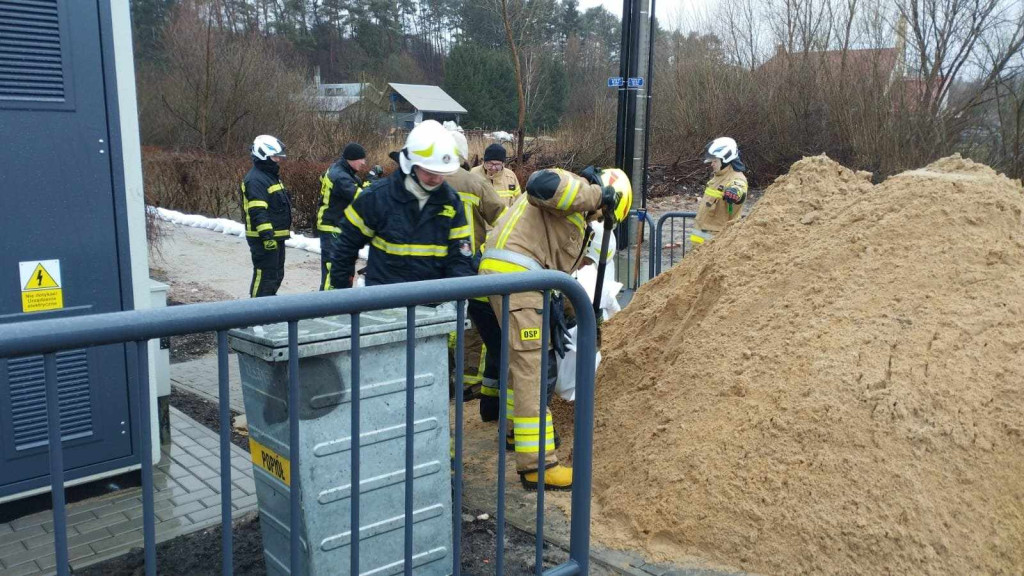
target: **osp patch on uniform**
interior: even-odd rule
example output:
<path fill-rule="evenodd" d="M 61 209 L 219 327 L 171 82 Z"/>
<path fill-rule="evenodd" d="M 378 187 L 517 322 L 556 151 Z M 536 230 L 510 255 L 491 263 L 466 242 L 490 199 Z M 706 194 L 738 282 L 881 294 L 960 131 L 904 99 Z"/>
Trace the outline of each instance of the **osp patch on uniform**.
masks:
<path fill-rule="evenodd" d="M 456 212 L 454 207 L 450 205 L 446 205 L 438 215 L 452 218 L 455 216 Z"/>
<path fill-rule="evenodd" d="M 472 248 L 468 240 L 462 240 L 459 245 L 459 251 L 462 256 L 467 257 L 471 257 L 473 253 Z"/>
<path fill-rule="evenodd" d="M 525 328 L 521 330 L 520 337 L 521 341 L 533 341 L 541 339 L 541 330 L 538 328 Z"/>

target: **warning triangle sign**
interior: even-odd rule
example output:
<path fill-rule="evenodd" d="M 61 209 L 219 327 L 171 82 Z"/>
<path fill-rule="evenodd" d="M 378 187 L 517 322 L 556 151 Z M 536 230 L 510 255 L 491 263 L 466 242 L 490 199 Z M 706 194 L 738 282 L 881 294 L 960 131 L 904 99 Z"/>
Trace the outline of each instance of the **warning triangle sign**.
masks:
<path fill-rule="evenodd" d="M 41 264 L 37 264 L 23 290 L 35 290 L 51 288 L 59 288 L 59 286 L 52 276 Z"/>

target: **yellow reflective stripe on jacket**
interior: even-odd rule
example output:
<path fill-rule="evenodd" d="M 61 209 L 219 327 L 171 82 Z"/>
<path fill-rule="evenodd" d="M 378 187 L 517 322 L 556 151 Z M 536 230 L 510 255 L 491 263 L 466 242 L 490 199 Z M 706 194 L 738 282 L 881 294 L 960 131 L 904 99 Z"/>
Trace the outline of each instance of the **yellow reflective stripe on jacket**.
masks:
<path fill-rule="evenodd" d="M 464 211 L 466 216 L 469 233 L 470 242 L 474 255 L 477 253 L 477 240 L 475 234 L 475 219 L 474 210 L 470 207 L 464 204 Z"/>
<path fill-rule="evenodd" d="M 240 185 L 242 200 L 242 206 L 245 219 L 245 227 L 247 234 L 252 230 L 251 217 L 249 212 L 250 208 L 250 203 L 246 195 L 246 187 L 244 181 Z"/>
<path fill-rule="evenodd" d="M 349 222 L 358 229 L 367 237 L 375 237 L 375 232 L 367 226 L 360 215 L 356 211 L 354 208 L 354 204 L 351 204 L 345 209 L 344 214 Z"/>
<path fill-rule="evenodd" d="M 290 230 L 276 230 L 273 234 L 273 238 L 286 238 L 290 237 Z M 257 238 L 261 237 L 260 231 L 250 231 L 245 232 L 246 237 L 253 238 Z"/>
<path fill-rule="evenodd" d="M 373 238 L 372 245 L 388 254 L 403 256 L 444 257 L 448 256 L 448 247 L 441 245 L 413 244 L 395 244 L 389 242 L 378 236 Z"/>
<path fill-rule="evenodd" d="M 479 205 L 481 201 L 480 198 L 473 194 L 469 193 L 459 192 L 459 195 L 464 204 L 469 204 L 473 206 Z"/>
<path fill-rule="evenodd" d="M 581 186 L 580 182 L 575 179 L 571 179 L 570 183 L 567 185 L 562 194 L 557 205 L 557 210 L 568 210 L 572 205 Z"/>
<path fill-rule="evenodd" d="M 270 223 L 262 223 L 264 224 L 259 224 L 256 228 L 256 232 L 261 232 L 265 230 L 273 230 L 273 225 Z"/>
<path fill-rule="evenodd" d="M 582 214 L 578 213 L 572 213 L 566 217 L 569 221 L 573 223 L 580 232 L 581 234 L 585 233 L 586 227 L 587 229 L 586 221 Z"/>
<path fill-rule="evenodd" d="M 279 183 L 270 186 L 267 189 L 268 194 L 272 194 L 282 190 L 284 190 L 285 187 L 284 187 L 283 183 Z"/>
<path fill-rule="evenodd" d="M 472 229 L 470 225 L 450 229 L 449 240 L 459 239 L 464 238 L 469 238 L 472 234 Z"/>
<path fill-rule="evenodd" d="M 254 208 L 260 208 L 269 209 L 268 203 L 264 201 L 254 200 L 256 201 L 247 201 L 247 210 Z"/>
<path fill-rule="evenodd" d="M 501 273 L 523 272 L 528 270 L 527 268 L 519 265 L 491 258 L 484 258 L 480 263 L 479 270 L 486 270 Z"/>
<path fill-rule="evenodd" d="M 321 177 L 321 197 L 322 195 L 321 205 L 317 213 L 317 229 L 321 231 L 332 232 L 340 232 L 340 228 L 323 224 L 323 217 L 325 212 L 329 206 L 330 198 L 333 187 L 333 182 L 328 178 L 328 174 L 326 171 Z"/>
<path fill-rule="evenodd" d="M 518 196 L 521 192 L 518 187 L 513 190 L 509 190 L 505 189 L 496 191 L 496 193 L 499 197 L 508 198 L 513 198 Z"/>
<path fill-rule="evenodd" d="M 499 235 L 495 248 L 502 249 L 504 248 L 512 231 L 524 212 L 527 206 L 528 202 L 521 202 L 515 207 L 515 211 L 513 214 L 506 222 Z"/>
<path fill-rule="evenodd" d="M 723 192 L 719 190 L 713 188 L 707 187 L 704 192 L 704 195 L 714 198 L 719 199 L 723 199 Z"/>

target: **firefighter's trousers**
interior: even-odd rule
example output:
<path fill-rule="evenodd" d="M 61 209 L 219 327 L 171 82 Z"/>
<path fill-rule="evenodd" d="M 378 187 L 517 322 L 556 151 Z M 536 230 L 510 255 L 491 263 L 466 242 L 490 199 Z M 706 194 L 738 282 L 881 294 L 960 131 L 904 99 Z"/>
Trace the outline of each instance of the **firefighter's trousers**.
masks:
<path fill-rule="evenodd" d="M 248 241 L 254 270 L 249 291 L 250 297 L 272 296 L 276 294 L 283 280 L 285 264 L 285 246 L 284 239 L 277 239 L 278 248 L 274 250 L 266 250 L 263 245 L 263 240 L 251 237 Z"/>
<path fill-rule="evenodd" d="M 516 303 L 517 298 L 513 295 L 510 306 L 510 322 L 508 328 L 509 350 L 509 398 L 515 397 L 513 409 L 512 428 L 514 433 L 516 468 L 521 473 L 536 471 L 539 453 L 543 451 L 546 467 L 556 464 L 554 428 L 550 412 L 546 407 L 542 410 L 540 404 L 541 366 L 542 354 L 548 352 L 541 349 L 542 311 L 532 308 L 517 308 Z M 496 318 L 500 318 L 502 307 L 502 296 L 492 296 L 489 301 Z M 545 436 L 544 445 L 539 444 L 542 428 Z"/>
<path fill-rule="evenodd" d="M 340 272 L 341 268 L 334 265 L 338 257 L 340 238 L 339 233 L 325 232 L 320 232 L 321 262 L 321 279 L 320 290 L 330 290 L 336 287 L 349 285 L 349 279 L 343 278 Z"/>

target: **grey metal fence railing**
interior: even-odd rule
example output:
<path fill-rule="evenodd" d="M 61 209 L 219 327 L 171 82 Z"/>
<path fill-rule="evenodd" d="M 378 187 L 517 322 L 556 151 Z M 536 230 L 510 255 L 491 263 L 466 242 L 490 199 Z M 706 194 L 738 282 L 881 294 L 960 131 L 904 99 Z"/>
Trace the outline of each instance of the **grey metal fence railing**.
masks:
<path fill-rule="evenodd" d="M 615 262 L 619 277 L 624 279 L 625 291 L 634 291 L 644 282 L 651 279 L 655 276 L 654 260 L 656 256 L 654 239 L 655 223 L 646 210 L 631 210 L 623 226 L 624 230 L 620 233 L 629 241 L 619 246 L 619 250 L 615 253 Z M 636 262 L 635 245 L 640 240 L 648 242 L 648 267 L 646 275 L 642 274 L 642 262 Z M 642 240 L 639 235 L 641 223 L 646 224 Z M 620 266 L 623 262 L 625 263 L 624 274 Z"/>
<path fill-rule="evenodd" d="M 157 575 L 152 443 L 150 439 L 150 401 L 146 353 L 148 340 L 204 332 L 217 333 L 220 428 L 222 535 L 222 574 L 232 575 L 230 429 L 227 331 L 238 327 L 288 323 L 288 410 L 290 446 L 299 446 L 299 383 L 298 320 L 349 314 L 352 322 L 351 357 L 352 387 L 360 385 L 359 316 L 361 312 L 406 307 L 407 317 L 405 514 L 404 574 L 412 575 L 414 386 L 415 306 L 446 302 L 457 302 L 456 390 L 462 390 L 465 302 L 470 298 L 503 294 L 502 331 L 507 334 L 509 323 L 509 294 L 536 291 L 544 292 L 542 346 L 549 342 L 550 290 L 558 290 L 571 301 L 577 313 L 577 364 L 569 561 L 544 571 L 542 559 L 544 518 L 544 450 L 539 452 L 536 558 L 536 575 L 556 576 L 586 575 L 589 569 L 593 415 L 596 339 L 596 321 L 589 298 L 579 282 L 560 272 L 542 271 L 429 281 L 326 292 L 44 320 L 0 325 L 0 359 L 43 354 L 49 429 L 49 455 L 57 575 L 69 575 L 63 456 L 59 422 L 56 353 L 63 350 L 112 344 L 134 344 L 138 349 L 139 415 L 134 432 L 138 434 L 141 457 L 145 575 Z M 502 338 L 499 433 L 496 439 L 498 463 L 496 574 L 503 574 L 504 560 L 506 398 L 508 383 L 508 338 Z M 455 402 L 455 467 L 453 509 L 453 575 L 461 574 L 460 558 L 463 473 L 463 395 L 457 392 Z M 351 493 L 351 525 L 350 574 L 359 574 L 360 489 L 352 489 Z M 299 574 L 302 549 L 299 529 L 290 530 L 290 573 Z M 301 489 L 297 475 L 292 479 L 290 515 L 291 526 L 298 526 Z M 351 486 L 360 487 L 361 443 L 353 440 L 351 454 Z M 352 439 L 360 439 L 360 395 L 351 393 Z M 546 405 L 547 386 L 539 385 L 541 406 Z M 298 450 L 291 450 L 293 468 L 298 469 Z M 547 354 L 542 354 L 542 376 L 547 374 Z M 542 426 L 539 446 L 545 446 L 546 426 Z"/>
<path fill-rule="evenodd" d="M 655 268 L 654 275 L 662 273 L 665 246 L 664 225 L 669 222 L 669 235 L 668 239 L 669 255 L 669 268 L 675 264 L 675 251 L 677 247 L 681 250 L 680 259 L 685 256 L 687 237 L 687 220 L 692 220 L 696 218 L 696 212 L 666 212 L 659 217 L 656 227 L 654 257 L 652 257 L 652 268 Z M 677 237 L 675 225 L 675 220 L 683 219 L 681 238 L 677 244 Z"/>

